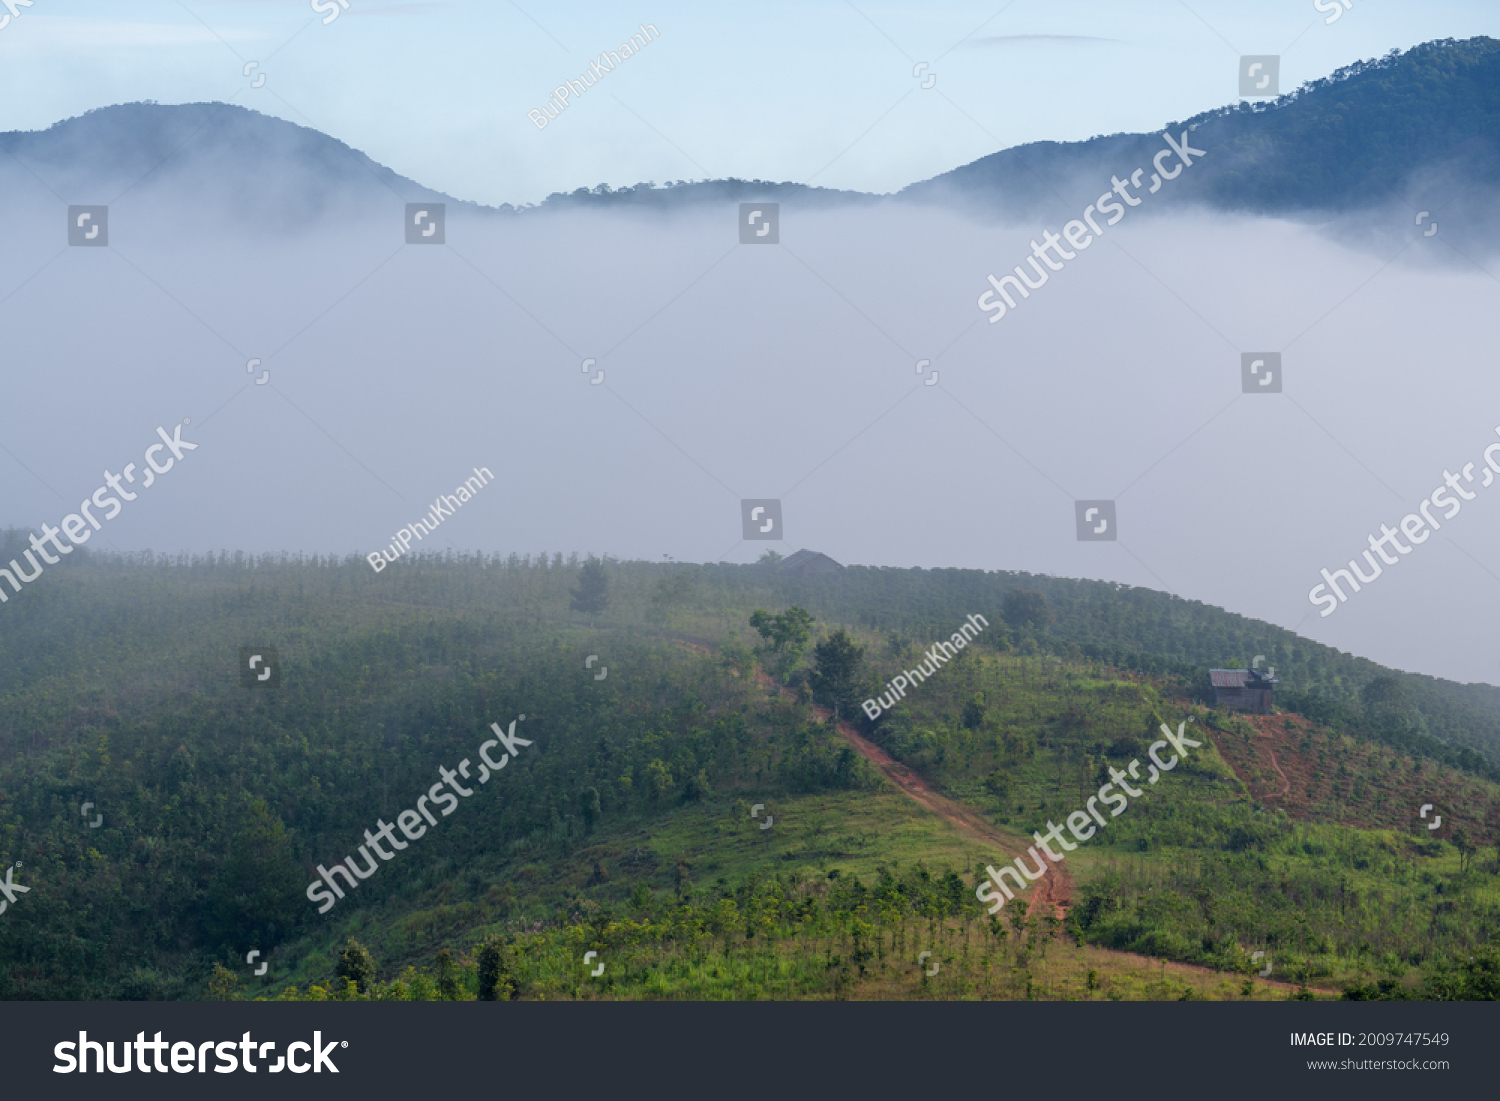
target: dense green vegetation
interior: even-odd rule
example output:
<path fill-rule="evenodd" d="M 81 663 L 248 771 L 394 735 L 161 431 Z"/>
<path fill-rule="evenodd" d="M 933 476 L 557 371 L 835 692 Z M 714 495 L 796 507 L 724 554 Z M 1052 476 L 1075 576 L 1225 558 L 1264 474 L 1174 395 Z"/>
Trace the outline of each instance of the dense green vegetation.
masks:
<path fill-rule="evenodd" d="M 1285 974 L 1321 984 L 1475 996 L 1486 981 L 1463 970 L 1496 922 L 1493 861 L 1447 842 L 1288 820 L 1259 810 L 1218 754 L 1208 748 L 1067 863 L 1079 883 L 1068 929 L 989 920 L 972 893 L 989 853 L 965 844 L 896 792 L 811 708 L 814 699 L 841 704 L 890 753 L 1020 837 L 1077 807 L 1105 767 L 1138 756 L 1157 723 L 1201 710 L 1201 668 L 1253 653 L 1271 654 L 1291 691 L 1328 705 L 1347 731 L 1488 773 L 1474 746 L 1493 753 L 1497 720 L 1491 693 L 1391 672 L 1217 609 L 1116 585 L 974 571 L 864 570 L 800 581 L 763 566 L 606 564 L 588 581 L 576 559 L 413 558 L 377 576 L 357 559 L 126 559 L 79 553 L 0 607 L 0 860 L 33 889 L 0 917 L 0 997 L 151 998 L 217 995 L 448 997 L 1070 996 L 1110 986 L 1110 964 L 1077 954 L 1118 948 L 1245 973 L 1250 946 L 1271 948 Z M 490 736 L 519 715 L 530 748 L 322 916 L 303 893 L 320 865 L 343 860 Z M 980 640 L 873 726 L 851 706 L 975 612 L 991 620 Z M 276 646 L 283 674 L 278 689 L 242 688 L 236 662 L 245 645 Z M 1038 977 L 1045 952 L 1106 976 L 1092 987 Z M 591 985 L 578 960 L 590 947 L 611 953 L 607 982 Z M 950 962 L 928 983 L 907 958 L 918 944 Z M 243 963 L 250 948 L 276 959 L 275 974 L 258 984 Z M 771 805 L 777 828 L 764 833 L 750 817 L 751 804 Z M 1119 977 L 1113 996 L 1167 996 Z M 350 935 L 367 945 L 375 974 L 346 952 Z M 780 695 L 757 678 L 763 668 L 789 687 Z"/>
<path fill-rule="evenodd" d="M 1310 212 L 1332 215 L 1387 202 L 1436 168 L 1458 181 L 1451 193 L 1462 199 L 1469 184 L 1477 185 L 1470 210 L 1481 216 L 1500 162 L 1490 136 L 1500 127 L 1500 42 L 1481 36 L 1463 40 L 1437 40 L 1355 63 L 1293 89 L 1284 83 L 1278 99 L 1236 101 L 1143 134 L 1100 135 L 1083 142 L 1040 141 L 1006 149 L 901 190 L 901 198 L 964 202 L 1012 216 L 1069 217 L 1126 165 L 1145 164 L 1162 145 L 1162 129 L 1189 130 L 1207 155 L 1193 160 L 1192 170 L 1173 182 L 1169 202 L 1202 201 L 1217 209 L 1275 214 Z M 603 185 L 548 196 L 543 209 L 590 207 L 679 208 L 688 204 L 773 199 L 812 208 L 879 201 L 875 196 L 782 183 L 730 179 L 618 188 Z"/>
<path fill-rule="evenodd" d="M 1428 166 L 1455 158 L 1458 172 L 1484 174 L 1494 171 L 1494 148 L 1475 146 L 1474 134 L 1493 134 L 1500 116 L 1500 42 L 1485 36 L 1462 41 L 1438 40 L 1347 66 L 1289 92 L 1272 103 L 1252 104 L 1243 100 L 1211 116 L 1214 148 L 1223 165 L 1211 167 L 1202 183 L 1220 205 L 1266 211 L 1297 209 L 1344 210 L 1381 202 Z M 1253 162 L 1263 171 L 1236 171 Z"/>
<path fill-rule="evenodd" d="M 1482 36 L 1459 41 L 1437 40 L 1347 66 L 1295 89 L 1288 87 L 1284 70 L 1279 98 L 1241 100 L 1141 134 L 1100 135 L 1083 142 L 1037 142 L 1006 149 L 903 190 L 903 197 L 963 201 L 1018 217 L 1029 215 L 1067 216 L 1128 164 L 1145 165 L 1163 145 L 1162 132 L 1190 133 L 1192 146 L 1205 152 L 1171 186 L 1167 203 L 1202 202 L 1216 209 L 1271 214 L 1313 213 L 1329 217 L 1390 202 L 1437 171 L 1455 182 L 1449 194 L 1472 203 L 1464 208 L 1482 217 L 1500 161 L 1490 136 L 1500 124 L 1500 41 Z"/>

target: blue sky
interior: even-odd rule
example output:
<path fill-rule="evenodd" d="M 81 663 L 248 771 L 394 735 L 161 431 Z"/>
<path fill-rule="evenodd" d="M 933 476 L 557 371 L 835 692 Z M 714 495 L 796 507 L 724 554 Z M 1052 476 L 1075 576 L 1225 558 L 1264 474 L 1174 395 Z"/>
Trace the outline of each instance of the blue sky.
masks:
<path fill-rule="evenodd" d="M 303 0 L 36 0 L 0 28 L 0 130 L 34 129 L 112 102 L 228 100 L 324 131 L 428 186 L 483 203 L 528 202 L 580 186 L 736 176 L 885 192 L 1019 143 L 1152 128 L 1237 98 L 1237 54 L 1280 54 L 1283 91 L 1348 63 L 1435 38 L 1500 34 L 1500 6 L 1489 0 L 1355 0 L 1332 25 L 1312 0 L 1053 0 L 1023 0 L 910 4 L 839 0 L 707 5 L 645 0 L 544 5 L 537 0 L 351 0 L 330 24 Z M 527 118 L 560 85 L 643 24 L 652 23 L 661 37 L 606 76 L 543 131 Z"/>

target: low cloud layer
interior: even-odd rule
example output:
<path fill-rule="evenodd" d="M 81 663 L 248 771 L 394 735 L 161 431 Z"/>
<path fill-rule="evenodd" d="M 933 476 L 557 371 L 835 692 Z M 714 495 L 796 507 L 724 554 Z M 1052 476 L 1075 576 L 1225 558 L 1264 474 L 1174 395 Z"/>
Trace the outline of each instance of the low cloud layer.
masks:
<path fill-rule="evenodd" d="M 976 304 L 988 281 L 1024 262 L 1043 227 L 996 225 L 932 207 L 891 201 L 832 209 L 780 208 L 779 245 L 739 244 L 736 204 L 701 205 L 679 214 L 598 210 L 503 216 L 450 205 L 442 245 L 405 245 L 403 197 L 387 187 L 295 227 L 257 224 L 174 186 L 133 190 L 110 207 L 109 248 L 67 247 L 65 203 L 96 199 L 20 185 L 10 167 L 13 201 L 0 215 L 0 317 L 6 329 L 6 401 L 0 411 L 0 524 L 56 524 L 164 425 L 201 445 L 94 544 L 121 549 L 371 552 L 481 466 L 498 480 L 442 526 L 434 545 L 502 552 L 595 551 L 633 558 L 750 561 L 766 549 L 816 548 L 847 564 L 1004 569 L 1119 580 L 1221 605 L 1393 665 L 1463 680 L 1499 680 L 1483 640 L 1499 590 L 1500 487 L 1479 491 L 1458 517 L 1324 620 L 1307 597 L 1324 568 L 1341 567 L 1442 482 L 1500 440 L 1500 395 L 1485 355 L 1495 281 L 1446 254 L 1445 237 L 1411 226 L 1394 261 L 1368 238 L 1372 222 L 1319 227 L 1170 206 L 1121 222 L 995 323 Z M 740 499 L 782 500 L 786 542 L 742 542 Z M 1079 542 L 1074 501 L 1115 501 L 1118 541 Z M 1281 352 L 1283 392 L 1243 393 L 1241 352 Z"/>

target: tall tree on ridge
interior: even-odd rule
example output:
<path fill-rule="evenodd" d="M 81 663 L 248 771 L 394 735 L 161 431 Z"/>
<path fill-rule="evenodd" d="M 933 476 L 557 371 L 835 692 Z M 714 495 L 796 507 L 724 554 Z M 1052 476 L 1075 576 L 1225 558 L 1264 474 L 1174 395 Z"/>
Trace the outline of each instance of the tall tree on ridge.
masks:
<path fill-rule="evenodd" d="M 580 570 L 578 586 L 571 590 L 571 608 L 575 611 L 585 612 L 590 615 L 590 627 L 594 626 L 594 617 L 605 610 L 609 604 L 608 586 L 609 580 L 602 561 L 591 555 Z"/>

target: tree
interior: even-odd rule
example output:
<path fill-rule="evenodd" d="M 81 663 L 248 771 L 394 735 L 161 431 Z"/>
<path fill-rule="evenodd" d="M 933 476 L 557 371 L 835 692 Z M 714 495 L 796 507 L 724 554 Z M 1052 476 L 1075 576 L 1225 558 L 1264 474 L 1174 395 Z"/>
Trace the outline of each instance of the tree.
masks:
<path fill-rule="evenodd" d="M 516 997 L 517 989 L 514 963 L 507 942 L 498 935 L 487 938 L 481 945 L 478 960 L 479 989 L 478 998 L 482 1001 L 510 1000 Z"/>
<path fill-rule="evenodd" d="M 646 767 L 647 786 L 648 793 L 653 802 L 664 798 L 672 789 L 674 785 L 674 779 L 670 765 L 659 758 L 650 761 Z"/>
<path fill-rule="evenodd" d="M 1364 686 L 1360 693 L 1361 698 L 1366 707 L 1374 711 L 1385 709 L 1401 711 L 1406 705 L 1405 693 L 1399 681 L 1392 676 L 1382 675 L 1374 678 Z"/>
<path fill-rule="evenodd" d="M 859 677 L 863 665 L 865 648 L 855 643 L 844 628 L 840 628 L 815 647 L 814 655 L 816 667 L 811 679 L 815 693 L 833 705 L 836 720 L 841 703 L 851 713 L 859 705 Z"/>
<path fill-rule="evenodd" d="M 610 603 L 608 592 L 609 579 L 602 561 L 591 555 L 580 570 L 578 586 L 571 590 L 571 609 L 589 614 L 591 629 L 594 623 L 594 617 L 604 611 Z"/>
<path fill-rule="evenodd" d="M 228 854 L 209 886 L 206 910 L 207 924 L 212 937 L 223 942 L 274 942 L 278 929 L 285 930 L 295 923 L 296 915 L 294 908 L 303 877 L 292 850 L 291 836 L 280 820 L 272 816 L 264 799 L 247 799 L 245 816 L 236 824 Z"/>
<path fill-rule="evenodd" d="M 654 592 L 647 609 L 647 620 L 656 623 L 665 623 L 669 621 L 672 607 L 689 602 L 694 597 L 696 585 L 694 574 L 686 567 L 678 565 L 673 567 L 657 581 Z"/>
<path fill-rule="evenodd" d="M 225 968 L 219 963 L 215 961 L 208 989 L 210 998 L 214 1000 L 240 1000 L 239 986 L 240 980 L 236 974 Z"/>
<path fill-rule="evenodd" d="M 1010 792 L 1010 783 L 1009 778 L 1002 770 L 996 769 L 984 780 L 984 788 L 999 801 L 1003 806 L 1008 803 Z"/>
<path fill-rule="evenodd" d="M 783 613 L 774 614 L 758 609 L 749 618 L 749 624 L 758 631 L 765 643 L 761 652 L 771 654 L 773 669 L 779 679 L 783 681 L 806 648 L 814 618 L 809 612 L 797 605 Z"/>
<path fill-rule="evenodd" d="M 338 952 L 336 971 L 336 976 L 352 981 L 361 994 L 368 994 L 371 984 L 376 980 L 376 966 L 369 952 L 361 943 L 350 937 L 345 946 Z"/>
<path fill-rule="evenodd" d="M 1002 614 L 1005 620 L 1014 627 L 1043 627 L 1052 620 L 1045 597 L 1039 592 L 1027 590 L 1013 589 L 1005 594 L 1002 609 Z"/>
<path fill-rule="evenodd" d="M 583 819 L 586 834 L 592 832 L 594 825 L 601 813 L 600 797 L 597 788 L 591 786 L 579 793 L 579 804 L 580 814 Z"/>
<path fill-rule="evenodd" d="M 688 781 L 684 796 L 685 800 L 693 802 L 701 800 L 712 795 L 712 787 L 705 769 L 700 769 L 696 775 Z"/>
<path fill-rule="evenodd" d="M 459 983 L 459 970 L 450 948 L 445 946 L 437 954 L 438 974 L 437 983 L 439 992 L 443 1000 L 457 1001 L 462 999 Z"/>
<path fill-rule="evenodd" d="M 1460 859 L 1460 875 L 1468 870 L 1473 856 L 1476 851 L 1476 846 L 1470 837 L 1467 830 L 1460 826 L 1455 829 L 1451 836 L 1451 841 L 1458 851 Z"/>

